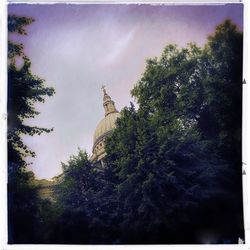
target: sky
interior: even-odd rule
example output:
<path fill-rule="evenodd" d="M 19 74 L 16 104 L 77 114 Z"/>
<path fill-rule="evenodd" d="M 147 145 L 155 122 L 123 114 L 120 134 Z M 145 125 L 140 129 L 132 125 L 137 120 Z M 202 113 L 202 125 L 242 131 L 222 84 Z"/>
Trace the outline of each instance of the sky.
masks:
<path fill-rule="evenodd" d="M 185 5 L 103 4 L 9 4 L 7 13 L 22 16 L 33 17 L 36 21 L 27 27 L 28 36 L 9 37 L 24 44 L 24 53 L 30 58 L 32 65 L 32 73 L 45 80 L 47 86 L 54 87 L 56 92 L 54 96 L 46 99 L 46 103 L 37 103 L 36 107 L 40 114 L 34 119 L 28 119 L 24 122 L 30 125 L 35 125 L 48 128 L 54 128 L 53 132 L 36 136 L 23 136 L 24 143 L 37 153 L 35 158 L 28 158 L 27 161 L 33 163 L 30 167 L 38 179 L 45 178 L 49 179 L 61 173 L 61 162 L 67 163 L 71 154 L 76 155 L 79 147 L 91 155 L 94 131 L 98 123 L 104 116 L 101 86 L 106 85 L 107 92 L 114 101 L 117 109 L 119 110 L 135 101 L 130 94 L 131 89 L 140 79 L 145 69 L 146 58 L 159 57 L 167 44 L 176 44 L 180 47 L 185 47 L 189 42 L 193 42 L 202 47 L 206 43 L 207 37 L 213 33 L 216 26 L 229 17 L 242 31 L 243 27 L 242 4 L 210 5 Z"/>

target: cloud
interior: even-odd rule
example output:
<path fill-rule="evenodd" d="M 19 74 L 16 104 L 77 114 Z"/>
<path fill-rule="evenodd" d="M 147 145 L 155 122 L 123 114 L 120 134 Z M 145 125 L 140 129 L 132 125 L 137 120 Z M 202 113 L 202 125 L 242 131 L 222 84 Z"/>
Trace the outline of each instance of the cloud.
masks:
<path fill-rule="evenodd" d="M 114 63 L 125 51 L 128 46 L 132 41 L 136 32 L 137 28 L 138 27 L 135 27 L 132 29 L 126 34 L 121 38 L 117 40 L 114 46 L 110 52 L 108 54 L 105 60 L 104 59 L 104 64 L 109 65 Z"/>

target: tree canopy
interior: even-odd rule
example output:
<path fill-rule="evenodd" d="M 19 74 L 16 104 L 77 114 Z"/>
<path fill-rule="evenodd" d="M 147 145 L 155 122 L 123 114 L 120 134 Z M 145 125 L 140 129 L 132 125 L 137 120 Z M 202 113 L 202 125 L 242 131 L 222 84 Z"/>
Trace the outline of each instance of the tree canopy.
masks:
<path fill-rule="evenodd" d="M 165 243 L 192 243 L 198 241 L 196 233 L 200 231 L 201 237 L 210 231 L 217 233 L 210 233 L 213 243 L 232 241 L 237 242 L 237 236 L 243 237 L 241 165 L 241 112 L 242 84 L 242 34 L 231 21 L 227 20 L 216 28 L 215 33 L 209 37 L 204 49 L 199 48 L 194 44 L 190 44 L 185 48 L 179 48 L 175 45 L 167 45 L 160 58 L 148 59 L 145 72 L 131 92 L 140 106 L 136 112 L 133 107 L 124 109 L 113 134 L 107 141 L 107 162 L 117 171 L 116 175 L 119 180 L 118 189 L 118 198 L 122 207 L 121 222 L 125 227 L 127 235 L 126 241 L 137 243 L 147 242 L 152 243 L 160 242 Z"/>
<path fill-rule="evenodd" d="M 36 134 L 39 135 L 44 132 L 49 132 L 53 129 L 48 129 L 28 125 L 23 121 L 28 118 L 35 118 L 39 113 L 34 106 L 36 102 L 45 102 L 45 96 L 52 96 L 55 92 L 53 88 L 47 87 L 45 85 L 45 81 L 37 76 L 32 74 L 31 67 L 31 62 L 27 56 L 23 52 L 23 45 L 9 40 L 8 43 L 8 59 L 10 59 L 8 67 L 8 148 L 9 162 L 15 163 L 19 165 L 26 165 L 24 158 L 27 156 L 35 156 L 35 153 L 30 150 L 23 142 L 21 138 L 21 134 L 27 134 L 32 136 Z M 30 24 L 34 21 L 32 18 L 13 16 L 9 16 L 8 21 L 8 34 L 15 33 L 22 35 L 26 35 L 25 26 Z M 18 58 L 24 62 L 19 68 L 16 62 Z"/>
<path fill-rule="evenodd" d="M 50 132 L 52 129 L 43 128 L 27 125 L 25 119 L 34 117 L 40 113 L 35 108 L 35 102 L 45 102 L 45 96 L 51 96 L 55 93 L 54 89 L 45 86 L 45 81 L 31 72 L 31 61 L 24 53 L 22 44 L 9 40 L 8 45 L 8 101 L 7 105 L 8 113 L 8 131 L 7 135 L 8 145 L 8 209 L 9 231 L 9 243 L 27 243 L 37 240 L 33 228 L 39 224 L 39 200 L 34 183 L 35 178 L 33 172 L 27 170 L 27 165 L 25 157 L 30 156 L 34 157 L 36 154 L 25 145 L 22 139 L 22 135 L 39 135 L 44 132 Z M 26 26 L 30 24 L 34 21 L 32 18 L 22 17 L 11 15 L 8 18 L 8 30 L 9 34 L 27 35 L 26 30 Z M 18 66 L 17 60 L 22 62 L 21 66 Z"/>

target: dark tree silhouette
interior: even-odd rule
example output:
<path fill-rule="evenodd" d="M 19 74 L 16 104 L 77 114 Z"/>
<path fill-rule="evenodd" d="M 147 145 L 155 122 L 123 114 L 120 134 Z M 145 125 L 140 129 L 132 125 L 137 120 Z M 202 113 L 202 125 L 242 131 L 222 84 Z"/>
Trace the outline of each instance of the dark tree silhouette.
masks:
<path fill-rule="evenodd" d="M 35 153 L 28 148 L 23 142 L 22 135 L 28 135 L 32 136 L 37 134 L 39 135 L 44 132 L 50 132 L 52 129 L 41 128 L 34 126 L 30 126 L 24 123 L 26 118 L 33 118 L 40 113 L 35 110 L 34 104 L 37 102 L 44 102 L 46 96 L 52 96 L 55 92 L 53 88 L 45 87 L 44 80 L 32 74 L 30 61 L 23 52 L 23 45 L 9 40 L 8 43 L 8 136 L 8 206 L 9 238 L 9 243 L 31 243 L 37 241 L 36 234 L 38 230 L 34 230 L 40 220 L 39 215 L 39 200 L 37 195 L 34 174 L 26 169 L 27 165 L 25 158 L 27 156 L 35 157 Z M 8 16 L 8 26 L 9 36 L 13 33 L 21 35 L 26 35 L 25 27 L 35 21 L 31 18 L 14 16 Z M 19 68 L 17 65 L 17 59 L 23 62 Z"/>
<path fill-rule="evenodd" d="M 239 237 L 244 237 L 243 220 L 241 172 L 241 117 L 242 71 L 242 34 L 231 21 L 227 20 L 217 27 L 215 33 L 208 38 L 208 42 L 203 50 L 191 43 L 187 48 L 181 49 L 174 45 L 167 46 L 160 58 L 151 59 L 147 61 L 146 69 L 141 79 L 133 89 L 132 94 L 136 99 L 139 105 L 138 112 L 132 108 L 124 109 L 113 134 L 107 141 L 107 162 L 117 171 L 116 175 L 119 180 L 117 196 L 120 204 L 120 224 L 124 233 L 124 241 L 131 243 L 204 243 L 204 239 L 209 236 L 211 243 L 237 243 Z"/>

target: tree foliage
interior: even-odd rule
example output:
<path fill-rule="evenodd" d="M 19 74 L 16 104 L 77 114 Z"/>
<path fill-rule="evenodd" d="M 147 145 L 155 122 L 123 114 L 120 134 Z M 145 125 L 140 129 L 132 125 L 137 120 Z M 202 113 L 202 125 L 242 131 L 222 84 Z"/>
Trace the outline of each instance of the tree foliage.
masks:
<path fill-rule="evenodd" d="M 208 38 L 208 42 L 203 50 L 191 43 L 185 48 L 179 48 L 174 45 L 168 45 L 159 59 L 155 58 L 147 60 L 146 69 L 141 79 L 132 90 L 132 94 L 136 99 L 139 105 L 138 112 L 134 108 L 124 109 L 113 134 L 107 141 L 107 161 L 116 171 L 119 179 L 118 190 L 118 198 L 122 207 L 121 224 L 126 230 L 126 241 L 134 243 L 153 242 L 170 243 L 191 243 L 201 241 L 202 236 L 209 233 L 213 242 L 237 242 L 237 236 L 243 236 L 241 168 L 241 131 L 242 35 L 230 21 L 226 21 L 217 27 L 215 33 Z M 200 230 L 200 236 L 196 235 Z"/>
<path fill-rule="evenodd" d="M 8 144 L 9 162 L 15 163 L 19 165 L 26 165 L 24 158 L 27 156 L 35 156 L 35 153 L 30 150 L 23 142 L 20 135 L 27 134 L 32 136 L 36 134 L 39 135 L 44 132 L 50 132 L 51 129 L 42 128 L 25 124 L 24 120 L 28 118 L 35 118 L 39 113 L 34 106 L 36 102 L 45 102 L 45 96 L 51 96 L 55 93 L 54 89 L 45 86 L 45 81 L 37 76 L 32 74 L 31 69 L 31 61 L 23 54 L 23 45 L 8 40 L 8 58 L 11 60 L 8 66 Z M 33 22 L 34 20 L 30 18 L 13 16 L 9 16 L 8 21 L 8 28 L 9 34 L 13 33 L 17 33 L 22 35 L 26 35 L 25 26 Z M 24 61 L 20 68 L 18 67 L 16 62 L 18 58 Z"/>
<path fill-rule="evenodd" d="M 34 174 L 26 169 L 27 165 L 25 157 L 30 156 L 34 157 L 35 153 L 28 148 L 24 143 L 22 139 L 22 135 L 28 135 L 32 136 L 37 134 L 39 135 L 44 132 L 50 132 L 51 129 L 42 128 L 25 124 L 25 119 L 34 117 L 40 113 L 35 110 L 35 102 L 44 102 L 46 96 L 52 96 L 54 93 L 54 89 L 45 86 L 44 80 L 32 74 L 31 67 L 31 62 L 23 52 L 23 45 L 9 40 L 8 43 L 8 57 L 9 61 L 8 66 L 8 128 L 7 136 L 8 142 L 8 208 L 9 230 L 9 243 L 28 243 L 38 241 L 36 231 L 32 229 L 40 224 L 39 209 L 40 200 L 37 195 L 37 188 L 34 182 Z M 31 18 L 14 16 L 8 16 L 8 28 L 9 36 L 12 34 L 26 35 L 26 26 L 35 21 Z M 22 61 L 22 65 L 18 67 L 17 60 Z"/>
<path fill-rule="evenodd" d="M 79 149 L 78 154 L 74 156 L 71 156 L 67 164 L 62 163 L 63 173 L 57 181 L 55 192 L 57 199 L 56 205 L 58 208 L 57 213 L 58 215 L 51 235 L 50 242 L 54 243 L 83 244 L 112 243 L 111 231 L 115 236 L 117 228 L 113 229 L 114 217 L 116 205 L 112 190 L 112 176 L 108 167 L 102 170 L 89 161 L 86 152 Z"/>

